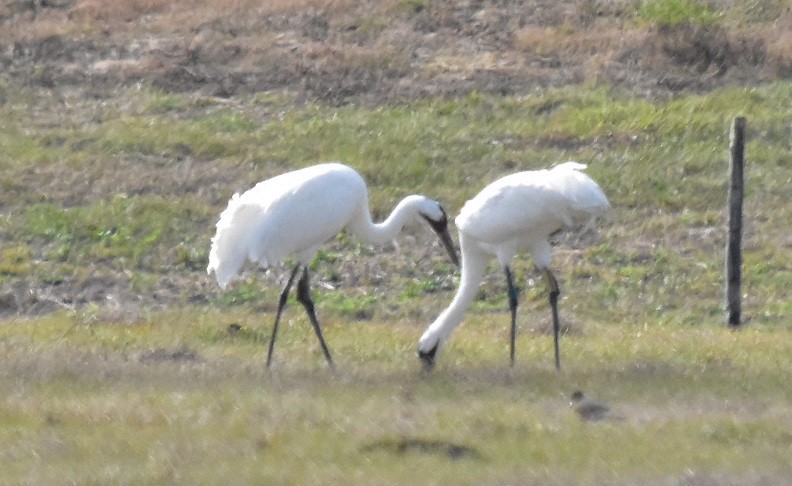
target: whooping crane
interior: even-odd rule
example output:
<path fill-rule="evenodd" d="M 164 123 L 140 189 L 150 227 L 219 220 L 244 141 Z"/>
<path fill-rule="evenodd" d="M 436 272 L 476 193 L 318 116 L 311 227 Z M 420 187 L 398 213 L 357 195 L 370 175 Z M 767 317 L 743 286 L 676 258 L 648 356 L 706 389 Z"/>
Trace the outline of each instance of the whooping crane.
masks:
<path fill-rule="evenodd" d="M 383 223 L 373 224 L 368 205 L 368 193 L 365 181 L 354 169 L 339 163 L 325 163 L 286 173 L 261 182 L 242 194 L 235 194 L 220 216 L 210 250 L 207 273 L 214 273 L 221 288 L 225 289 L 230 280 L 239 273 L 246 260 L 268 267 L 282 262 L 291 257 L 296 263 L 281 293 L 268 350 L 267 367 L 270 367 L 279 322 L 292 284 L 301 266 L 303 270 L 297 285 L 297 299 L 305 308 L 328 364 L 335 368 L 321 331 L 309 291 L 309 277 L 308 266 L 322 244 L 344 229 L 366 242 L 380 244 L 392 240 L 410 219 L 424 220 L 439 236 L 454 263 L 458 265 L 458 258 L 447 229 L 447 214 L 437 201 L 418 195 L 411 195 L 401 201 Z"/>
<path fill-rule="evenodd" d="M 550 235 L 565 227 L 575 227 L 591 221 L 611 207 L 608 200 L 597 184 L 582 172 L 586 165 L 568 161 L 549 170 L 527 171 L 506 176 L 490 184 L 465 204 L 455 222 L 459 232 L 462 260 L 460 285 L 452 302 L 426 330 L 419 341 L 418 354 L 427 369 L 432 369 L 437 356 L 452 332 L 461 322 L 467 308 L 475 296 L 482 281 L 489 259 L 494 255 L 505 273 L 511 317 L 511 365 L 514 366 L 515 352 L 517 296 L 510 264 L 516 254 L 527 250 L 532 256 L 535 264 L 542 273 L 549 288 L 549 299 L 552 310 L 556 368 L 560 369 L 559 344 L 559 324 L 557 303 L 560 292 L 557 281 L 550 269 L 551 257 Z"/>

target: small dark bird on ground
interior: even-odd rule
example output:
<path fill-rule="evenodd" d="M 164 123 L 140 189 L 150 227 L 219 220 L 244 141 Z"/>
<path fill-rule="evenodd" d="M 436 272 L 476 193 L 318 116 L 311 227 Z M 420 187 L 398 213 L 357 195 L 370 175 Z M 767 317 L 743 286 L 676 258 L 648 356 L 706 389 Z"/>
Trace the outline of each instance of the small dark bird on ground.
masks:
<path fill-rule="evenodd" d="M 623 420 L 623 418 L 613 414 L 609 407 L 604 403 L 586 397 L 582 391 L 578 390 L 571 394 L 570 406 L 576 411 L 582 420 L 592 422 L 606 420 Z"/>

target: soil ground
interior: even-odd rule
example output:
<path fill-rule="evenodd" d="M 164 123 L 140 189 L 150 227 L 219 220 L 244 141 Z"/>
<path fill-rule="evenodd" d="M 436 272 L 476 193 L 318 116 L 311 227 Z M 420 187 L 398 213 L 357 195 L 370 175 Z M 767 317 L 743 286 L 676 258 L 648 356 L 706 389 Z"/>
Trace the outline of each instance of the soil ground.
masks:
<path fill-rule="evenodd" d="M 720 23 L 649 24 L 635 20 L 635 2 L 573 1 L 503 1 L 497 0 L 376 2 L 363 0 L 283 2 L 221 1 L 217 2 L 183 1 L 5 0 L 0 8 L 0 69 L 10 80 L 47 89 L 77 89 L 102 93 L 119 85 L 143 81 L 167 91 L 198 92 L 225 97 L 240 93 L 283 90 L 328 103 L 387 103 L 408 101 L 417 97 L 482 92 L 524 94 L 543 87 L 598 82 L 650 97 L 670 96 L 685 91 L 705 91 L 731 84 L 748 85 L 792 75 L 792 10 L 786 2 L 756 2 L 744 19 Z"/>

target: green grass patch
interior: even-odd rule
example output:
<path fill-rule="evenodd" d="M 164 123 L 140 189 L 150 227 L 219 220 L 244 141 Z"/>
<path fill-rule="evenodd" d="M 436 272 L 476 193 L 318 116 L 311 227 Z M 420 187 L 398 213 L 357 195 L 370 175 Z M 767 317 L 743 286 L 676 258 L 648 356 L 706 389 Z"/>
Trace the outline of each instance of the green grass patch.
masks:
<path fill-rule="evenodd" d="M 340 291 L 319 292 L 314 298 L 317 304 L 321 305 L 325 310 L 336 313 L 342 316 L 351 317 L 357 319 L 369 319 L 372 315 L 374 307 L 378 299 L 376 295 L 348 295 Z"/>
<path fill-rule="evenodd" d="M 27 246 L 14 246 L 0 249 L 0 276 L 21 276 L 29 273 L 31 264 L 31 249 Z"/>
<path fill-rule="evenodd" d="M 713 24 L 717 19 L 716 11 L 707 3 L 696 0 L 646 0 L 640 3 L 637 12 L 639 19 L 649 23 L 668 26 L 672 26 L 687 23 L 692 23 L 704 25 Z"/>
<path fill-rule="evenodd" d="M 207 214 L 188 201 L 173 202 L 157 197 L 133 197 L 117 196 L 107 202 L 85 207 L 63 208 L 50 203 L 30 206 L 24 213 L 14 215 L 4 222 L 2 229 L 24 241 L 45 241 L 45 259 L 50 260 L 86 264 L 92 261 L 109 260 L 134 267 L 171 264 L 195 265 L 196 253 L 204 255 L 196 249 L 185 248 L 194 240 L 189 236 L 190 228 L 197 224 L 206 226 Z M 173 242 L 177 237 L 181 242 L 175 260 L 173 253 L 163 242 Z"/>

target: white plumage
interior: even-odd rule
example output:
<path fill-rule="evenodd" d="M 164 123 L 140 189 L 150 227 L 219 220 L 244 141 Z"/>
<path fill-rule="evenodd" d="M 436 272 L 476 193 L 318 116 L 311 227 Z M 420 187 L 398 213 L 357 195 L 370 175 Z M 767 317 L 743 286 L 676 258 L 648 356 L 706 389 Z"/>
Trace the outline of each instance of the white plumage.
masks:
<path fill-rule="evenodd" d="M 310 299 L 307 267 L 322 244 L 344 229 L 366 242 L 379 244 L 392 240 L 410 219 L 425 221 L 440 237 L 454 262 L 458 262 L 447 228 L 447 215 L 439 203 L 424 196 L 412 195 L 402 200 L 385 221 L 379 224 L 373 223 L 369 212 L 367 187 L 362 177 L 354 169 L 339 163 L 325 163 L 283 174 L 261 182 L 242 194 L 235 194 L 220 216 L 210 250 L 207 273 L 214 273 L 219 284 L 224 290 L 248 260 L 264 267 L 274 266 L 292 257 L 296 264 L 281 295 L 267 361 L 269 366 L 279 319 L 291 285 L 299 269 L 303 267 L 303 274 L 298 283 L 298 300 L 305 306 L 321 344 L 328 362 L 332 367 L 332 361 L 325 345 Z"/>
<path fill-rule="evenodd" d="M 208 271 L 214 271 L 219 285 L 224 289 L 233 277 L 237 275 L 247 259 L 264 267 L 277 265 L 293 255 L 299 263 L 308 264 L 321 245 L 342 230 L 354 216 L 365 218 L 368 214 L 368 201 L 366 185 L 361 176 L 351 168 L 340 164 L 323 164 L 283 174 L 261 182 L 242 194 L 235 194 L 220 217 L 210 253 Z"/>
<path fill-rule="evenodd" d="M 514 363 L 514 343 L 516 332 L 517 297 L 510 268 L 514 256 L 524 251 L 529 251 L 537 267 L 542 271 L 550 289 L 550 300 L 553 313 L 556 354 L 556 367 L 560 366 L 558 347 L 559 322 L 557 312 L 558 284 L 549 269 L 551 261 L 550 235 L 563 228 L 580 226 L 586 224 L 609 209 L 609 202 L 599 186 L 581 171 L 587 166 L 574 162 L 567 162 L 549 170 L 527 171 L 506 176 L 490 184 L 465 204 L 455 222 L 459 230 L 462 259 L 461 280 L 457 293 L 451 304 L 428 328 L 420 339 L 418 352 L 427 367 L 433 366 L 436 356 L 445 344 L 453 330 L 461 323 L 467 308 L 475 296 L 491 257 L 495 256 L 506 275 L 512 319 L 511 340 L 511 362 Z"/>

